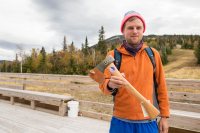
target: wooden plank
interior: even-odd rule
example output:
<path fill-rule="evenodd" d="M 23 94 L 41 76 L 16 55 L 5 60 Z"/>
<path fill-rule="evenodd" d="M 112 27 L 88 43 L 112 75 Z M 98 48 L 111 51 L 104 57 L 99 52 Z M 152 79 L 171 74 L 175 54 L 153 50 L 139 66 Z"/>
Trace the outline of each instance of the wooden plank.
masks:
<path fill-rule="evenodd" d="M 20 79 L 18 78 L 23 79 L 29 79 L 44 80 L 59 80 L 64 81 L 62 80 L 67 80 L 72 79 L 70 80 L 74 81 L 74 79 L 81 82 L 83 78 L 85 80 L 83 81 L 90 82 L 94 82 L 93 80 L 88 77 L 90 76 L 74 75 L 65 75 L 49 74 L 39 74 L 23 73 L 1 73 L 0 71 L 0 78 L 1 76 L 4 77 L 11 78 L 16 79 L 14 78 Z"/>
<path fill-rule="evenodd" d="M 112 114 L 113 110 L 113 106 L 115 105 L 111 104 L 103 103 L 95 102 L 80 100 L 79 101 L 80 105 L 80 109 L 83 110 L 91 110 L 95 111 L 94 110 L 98 111 L 99 109 L 99 111 L 103 110 L 104 112 L 104 113 L 108 114 Z M 177 102 L 170 101 L 170 108 L 173 109 L 182 110 L 191 112 L 195 112 L 200 113 L 200 104 L 187 103 Z"/>
<path fill-rule="evenodd" d="M 14 97 L 23 98 L 27 100 L 30 100 L 30 107 L 33 109 L 37 109 L 36 106 L 36 101 L 38 101 L 40 103 L 44 103 L 52 105 L 55 105 L 59 107 L 58 114 L 62 116 L 66 115 L 67 109 L 67 102 L 74 99 L 73 98 L 72 96 L 64 96 L 56 94 L 52 94 L 41 92 L 36 92 L 25 90 L 18 90 L 6 88 L 0 88 L 0 93 L 6 96 L 10 96 L 10 100 L 11 104 L 14 104 Z"/>
<path fill-rule="evenodd" d="M 171 91 L 167 94 L 169 94 L 169 100 L 172 101 L 189 102 L 191 102 L 200 104 L 200 94 L 185 92 L 175 92 Z"/>
<path fill-rule="evenodd" d="M 196 89 L 200 89 L 200 80 L 194 79 L 178 79 L 170 78 L 166 78 L 166 80 L 168 88 L 185 88 L 189 89 L 187 88 Z"/>
<path fill-rule="evenodd" d="M 184 117 L 191 118 L 199 119 L 200 120 L 200 113 L 192 112 L 185 111 L 179 110 L 170 110 L 171 114 L 172 115 L 176 116 L 180 116 Z M 199 121 L 199 122 L 200 122 L 200 121 Z"/>
<path fill-rule="evenodd" d="M 10 98 L 10 102 L 13 106 L 14 104 L 14 97 L 12 95 Z"/>
<path fill-rule="evenodd" d="M 1 88 L 0 86 L 0 90 L 1 94 L 14 95 L 14 96 L 17 95 L 15 96 L 27 97 L 27 96 L 32 98 L 34 99 L 35 97 L 33 96 L 37 96 L 37 97 L 42 99 L 39 100 L 44 101 L 48 100 L 67 101 L 71 100 L 74 98 L 71 96 L 69 96 L 54 94 L 42 92 L 40 92 L 25 90 L 16 90 L 8 88 Z M 45 97 L 44 99 L 42 98 Z"/>
<path fill-rule="evenodd" d="M 34 110 L 36 107 L 36 101 L 35 100 L 31 100 L 31 108 Z"/>
<path fill-rule="evenodd" d="M 200 132 L 200 113 L 196 113 L 183 111 L 177 110 L 171 110 L 171 117 L 169 119 L 169 123 L 170 127 L 176 127 L 174 128 L 184 129 L 192 131 Z"/>
<path fill-rule="evenodd" d="M 44 112 L 56 115 L 58 115 L 63 116 L 61 115 L 60 115 L 58 111 L 48 109 L 39 107 L 36 106 L 35 110 Z"/>
<path fill-rule="evenodd" d="M 57 115 L 59 115 L 59 112 L 54 110 L 47 109 L 42 107 L 35 106 L 35 108 L 33 110 L 39 111 L 52 114 Z M 24 107 L 22 108 L 32 109 L 31 106 L 24 104 L 19 103 L 15 103 L 15 106 Z M 6 103 L 8 102 L 4 101 L 2 101 Z M 0 101 L 1 101 L 1 100 L 0 99 Z M 60 114 L 60 116 L 61 116 L 61 115 Z"/>
<path fill-rule="evenodd" d="M 25 132 L 32 133 L 83 133 L 108 133 L 109 131 L 109 126 L 110 126 L 109 122 L 100 120 L 83 117 L 70 118 L 68 117 L 62 117 L 43 112 L 32 110 L 25 108 L 17 106 L 12 106 L 8 104 L 1 102 L 0 103 L 0 131 L 2 130 L 6 133 L 10 132 L 21 133 L 27 133 Z"/>
<path fill-rule="evenodd" d="M 68 87 L 70 83 L 70 88 L 73 83 L 73 81 L 76 86 L 77 86 L 76 83 L 82 84 L 86 85 L 87 83 L 87 81 L 86 83 L 84 79 L 84 82 L 79 79 L 74 81 L 75 80 L 73 80 L 69 78 L 70 79 L 62 80 L 61 82 L 61 80 L 57 82 L 48 82 L 50 81 L 43 79 L 45 80 L 34 80 L 30 79 L 26 80 L 16 79 L 3 79 L 1 80 L 0 78 L 0 81 L 8 83 L 6 84 L 8 85 L 1 85 L 0 83 L 0 86 L 5 87 L 9 86 L 8 84 L 13 84 L 12 87 L 13 89 L 15 85 L 16 87 L 17 88 L 17 86 L 21 86 L 19 87 L 18 88 L 21 89 L 25 90 L 26 88 L 26 87 L 30 86 L 34 87 L 34 86 L 38 87 L 42 87 L 51 88 L 49 89 L 53 88 L 64 89 L 68 88 Z M 76 88 L 78 87 L 73 87 Z"/>
<path fill-rule="evenodd" d="M 30 126 L 25 125 L 20 123 L 17 123 L 13 124 L 13 121 L 5 119 L 6 118 L 1 118 L 0 116 L 0 124 L 1 122 L 0 127 L 0 132 L 3 133 L 23 133 L 27 132 L 32 133 L 44 133 L 46 132 L 41 131 L 37 129 L 35 129 Z"/>
<path fill-rule="evenodd" d="M 170 127 L 168 132 L 171 133 L 200 133 L 197 131 L 191 131 L 186 129 L 182 129 L 178 128 Z"/>
<path fill-rule="evenodd" d="M 67 111 L 67 103 L 61 103 L 61 105 L 59 107 L 59 115 L 61 116 L 65 116 Z"/>
<path fill-rule="evenodd" d="M 2 92 L 0 89 L 0 91 L 3 95 L 12 97 L 12 96 L 26 99 L 27 100 L 34 100 L 39 101 L 43 103 L 55 105 L 59 106 L 62 101 L 63 103 L 62 99 L 57 98 L 53 99 L 55 98 L 50 98 L 48 95 L 48 97 L 44 95 L 45 96 L 39 95 L 41 96 L 34 94 L 36 95 L 32 94 L 34 95 L 30 94 L 26 94 L 25 92 L 23 93 L 18 92 L 6 91 Z"/>
<path fill-rule="evenodd" d="M 170 101 L 170 108 L 173 109 L 178 110 L 182 110 L 191 112 L 195 112 L 200 113 L 200 104 L 186 103 L 178 102 L 174 102 Z"/>
<path fill-rule="evenodd" d="M 24 88 L 20 85 L 18 85 L 12 84 L 14 85 L 10 84 L 9 85 L 7 84 L 0 84 L 0 88 L 1 87 L 9 88 L 22 90 Z"/>

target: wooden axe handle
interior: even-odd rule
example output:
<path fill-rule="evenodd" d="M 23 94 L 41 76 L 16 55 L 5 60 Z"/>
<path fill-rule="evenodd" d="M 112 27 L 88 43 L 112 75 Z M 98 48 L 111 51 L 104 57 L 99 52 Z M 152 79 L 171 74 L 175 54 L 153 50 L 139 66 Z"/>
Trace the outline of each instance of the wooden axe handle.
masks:
<path fill-rule="evenodd" d="M 149 116 L 151 119 L 155 119 L 160 113 L 156 107 L 155 107 L 143 96 L 127 81 L 121 74 L 113 63 L 111 63 L 108 67 L 108 68 L 110 71 L 112 75 L 117 76 L 124 78 L 124 80 L 126 84 L 125 83 L 125 88 L 131 92 L 141 103 L 147 112 Z"/>

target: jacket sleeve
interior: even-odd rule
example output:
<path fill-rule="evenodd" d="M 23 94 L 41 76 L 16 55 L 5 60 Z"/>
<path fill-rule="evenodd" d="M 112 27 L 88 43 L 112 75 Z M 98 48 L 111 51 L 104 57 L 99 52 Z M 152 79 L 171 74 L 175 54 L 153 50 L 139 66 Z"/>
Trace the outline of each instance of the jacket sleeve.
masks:
<path fill-rule="evenodd" d="M 168 117 L 170 116 L 169 105 L 168 91 L 167 90 L 166 82 L 164 74 L 164 71 L 162 63 L 159 52 L 157 50 L 153 49 L 155 57 L 156 67 L 156 79 L 158 86 L 157 90 L 158 98 L 160 112 L 160 116 L 163 117 Z"/>
<path fill-rule="evenodd" d="M 107 86 L 110 78 L 111 76 L 111 75 L 108 69 L 105 69 L 104 73 L 105 79 L 102 84 L 99 85 L 100 90 L 104 93 L 102 94 L 111 95 L 112 93 L 113 92 L 109 90 Z M 107 56 L 110 55 L 114 57 L 114 51 L 113 50 L 109 52 L 108 52 Z"/>

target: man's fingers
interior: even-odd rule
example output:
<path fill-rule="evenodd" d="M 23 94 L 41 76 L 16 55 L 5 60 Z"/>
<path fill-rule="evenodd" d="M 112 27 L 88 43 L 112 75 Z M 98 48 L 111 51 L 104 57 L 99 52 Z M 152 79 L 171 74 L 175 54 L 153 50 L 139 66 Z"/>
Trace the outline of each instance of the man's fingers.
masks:
<path fill-rule="evenodd" d="M 112 82 L 109 86 L 109 87 L 114 88 L 121 88 L 122 86 L 123 85 L 112 84 Z"/>
<path fill-rule="evenodd" d="M 119 79 L 111 78 L 109 82 L 109 87 L 114 88 L 119 88 L 123 86 L 124 84 L 123 80 Z"/>
<path fill-rule="evenodd" d="M 110 83 L 111 82 L 117 85 L 123 85 L 123 81 L 114 79 L 110 79 Z"/>
<path fill-rule="evenodd" d="M 119 88 L 123 86 L 124 84 L 125 86 L 125 82 L 123 76 L 124 77 L 125 76 L 123 72 L 122 75 L 123 77 L 116 76 L 111 76 L 109 83 L 109 87 L 114 88 Z"/>
<path fill-rule="evenodd" d="M 123 73 L 120 74 L 125 78 L 125 74 Z"/>
<path fill-rule="evenodd" d="M 94 70 L 90 70 L 89 73 L 91 74 L 95 74 L 95 71 Z"/>
<path fill-rule="evenodd" d="M 111 76 L 110 80 L 111 79 L 116 80 L 124 81 L 124 78 L 116 76 Z"/>
<path fill-rule="evenodd" d="M 159 133 L 168 133 L 168 127 L 167 123 L 164 123 L 160 121 L 159 124 Z"/>

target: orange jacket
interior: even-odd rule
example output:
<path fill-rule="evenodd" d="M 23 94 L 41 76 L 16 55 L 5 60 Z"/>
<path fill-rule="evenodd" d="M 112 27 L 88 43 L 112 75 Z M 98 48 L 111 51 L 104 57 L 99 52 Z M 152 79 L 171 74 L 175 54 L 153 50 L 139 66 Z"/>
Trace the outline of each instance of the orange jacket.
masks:
<path fill-rule="evenodd" d="M 141 94 L 148 100 L 153 104 L 153 66 L 144 48 L 149 47 L 145 44 L 144 44 L 134 57 L 126 51 L 126 50 L 122 45 L 118 48 L 117 48 L 120 53 L 122 53 L 122 58 L 121 63 L 120 72 L 125 74 L 125 77 L 138 91 Z M 120 118 L 132 120 L 142 120 L 149 119 L 149 117 L 144 117 L 141 106 L 140 102 L 131 94 L 124 88 L 123 87 L 118 89 L 118 92 L 115 97 L 113 115 Z M 167 117 L 169 117 L 169 105 L 167 89 L 161 59 L 159 54 L 158 51 L 152 48 L 153 51 L 155 56 L 156 68 L 156 78 L 158 85 L 158 97 L 160 113 L 160 116 Z M 101 85 L 100 83 L 100 88 L 104 94 L 111 94 L 107 87 L 108 82 L 111 75 L 108 69 L 106 69 L 104 74 L 105 74 L 106 79 Z M 108 55 L 112 55 L 114 58 L 114 52 L 113 50 L 108 53 Z"/>

